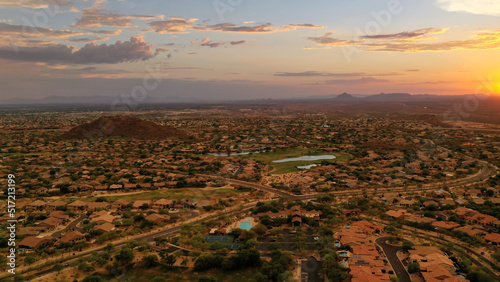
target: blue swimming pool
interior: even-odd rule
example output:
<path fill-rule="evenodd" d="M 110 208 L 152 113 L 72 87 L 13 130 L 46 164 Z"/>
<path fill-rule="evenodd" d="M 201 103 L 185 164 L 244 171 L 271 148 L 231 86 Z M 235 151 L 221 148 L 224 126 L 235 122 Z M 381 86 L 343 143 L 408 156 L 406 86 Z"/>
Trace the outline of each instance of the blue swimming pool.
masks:
<path fill-rule="evenodd" d="M 240 229 L 249 230 L 253 227 L 252 226 L 250 222 L 241 222 L 240 225 Z"/>

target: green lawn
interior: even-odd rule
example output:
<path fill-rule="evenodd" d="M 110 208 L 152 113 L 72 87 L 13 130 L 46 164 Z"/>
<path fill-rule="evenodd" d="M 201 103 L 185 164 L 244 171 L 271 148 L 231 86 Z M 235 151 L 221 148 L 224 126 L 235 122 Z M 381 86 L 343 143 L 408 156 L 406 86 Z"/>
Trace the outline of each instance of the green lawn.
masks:
<path fill-rule="evenodd" d="M 326 160 L 331 162 L 336 161 L 342 161 L 350 159 L 352 157 L 348 154 L 344 153 L 332 153 L 324 152 L 319 150 L 306 148 L 302 147 L 298 147 L 293 149 L 281 150 L 270 152 L 248 155 L 238 156 L 240 157 L 253 160 L 265 162 L 272 166 L 274 168 L 273 173 L 276 174 L 281 174 L 300 171 L 295 166 L 300 166 L 313 164 L 317 163 L 318 164 L 322 161 L 298 161 L 294 162 L 274 163 L 271 161 L 278 160 L 288 158 L 298 157 L 306 155 L 310 155 L 314 156 L 319 155 L 326 155 L 333 154 L 337 157 L 332 160 Z"/>

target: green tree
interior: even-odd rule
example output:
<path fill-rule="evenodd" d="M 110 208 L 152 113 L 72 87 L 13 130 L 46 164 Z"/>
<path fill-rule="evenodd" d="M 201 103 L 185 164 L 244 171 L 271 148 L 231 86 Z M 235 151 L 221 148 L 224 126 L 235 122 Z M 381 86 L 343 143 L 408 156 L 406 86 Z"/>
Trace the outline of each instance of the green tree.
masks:
<path fill-rule="evenodd" d="M 65 268 L 64 265 L 60 264 L 62 263 L 58 263 L 54 265 L 52 269 L 58 273 Z"/>
<path fill-rule="evenodd" d="M 266 233 L 268 229 L 265 225 L 261 224 L 258 224 L 251 229 L 251 230 L 255 232 L 256 233 L 258 237 L 260 237 L 266 234 Z"/>
<path fill-rule="evenodd" d="M 24 262 L 29 265 L 35 262 L 36 260 L 34 256 L 33 255 L 29 255 L 25 257 Z"/>
<path fill-rule="evenodd" d="M 169 266 L 169 267 L 173 266 L 173 265 L 176 261 L 176 257 L 174 255 L 170 254 L 171 255 L 167 255 L 163 257 L 162 262 L 166 264 L 165 265 Z"/>
<path fill-rule="evenodd" d="M 148 255 L 143 258 L 143 263 L 146 268 L 151 268 L 156 266 L 158 262 L 158 256 L 155 254 L 150 254 L 152 255 Z"/>
<path fill-rule="evenodd" d="M 415 273 L 420 271 L 420 265 L 417 263 L 409 263 L 408 266 L 408 272 L 411 273 Z"/>
<path fill-rule="evenodd" d="M 405 251 L 408 251 L 412 249 L 413 247 L 413 243 L 406 241 L 404 241 L 402 245 L 402 249 Z"/>
<path fill-rule="evenodd" d="M 115 257 L 117 261 L 118 261 L 124 265 L 128 264 L 132 262 L 134 258 L 134 254 L 132 250 L 129 248 L 123 247 Z"/>

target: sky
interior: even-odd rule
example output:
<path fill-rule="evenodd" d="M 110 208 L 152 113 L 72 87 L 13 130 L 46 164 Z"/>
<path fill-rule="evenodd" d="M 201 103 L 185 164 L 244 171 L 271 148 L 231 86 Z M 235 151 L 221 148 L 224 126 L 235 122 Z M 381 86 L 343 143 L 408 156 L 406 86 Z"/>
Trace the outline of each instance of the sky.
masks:
<path fill-rule="evenodd" d="M 500 2 L 492 0 L 313 0 L 176 0 L 0 0 L 0 99 L 21 98 L 96 96 L 128 96 L 140 100 L 147 95 L 182 100 L 289 98 L 336 94 L 344 92 L 356 94 L 399 93 L 451 95 L 481 92 L 500 93 Z"/>

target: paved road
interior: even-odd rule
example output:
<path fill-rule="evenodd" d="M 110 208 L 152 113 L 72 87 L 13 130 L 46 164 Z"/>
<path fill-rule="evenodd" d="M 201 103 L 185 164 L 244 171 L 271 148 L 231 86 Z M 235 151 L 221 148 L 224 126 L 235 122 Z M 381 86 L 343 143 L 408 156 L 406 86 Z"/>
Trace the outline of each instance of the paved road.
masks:
<path fill-rule="evenodd" d="M 398 257 L 397 254 L 398 251 L 402 250 L 402 247 L 398 246 L 394 246 L 386 244 L 387 237 L 383 237 L 376 239 L 376 243 L 381 247 L 386 255 L 388 260 L 393 268 L 400 282 L 410 282 L 412 281 L 406 269 Z"/>
<path fill-rule="evenodd" d="M 61 230 L 53 233 L 52 236 L 53 237 L 57 239 L 61 238 L 64 232 L 74 230 L 79 222 L 83 221 L 86 217 L 85 215 L 81 215 L 80 217 L 69 224 L 68 226 Z"/>

